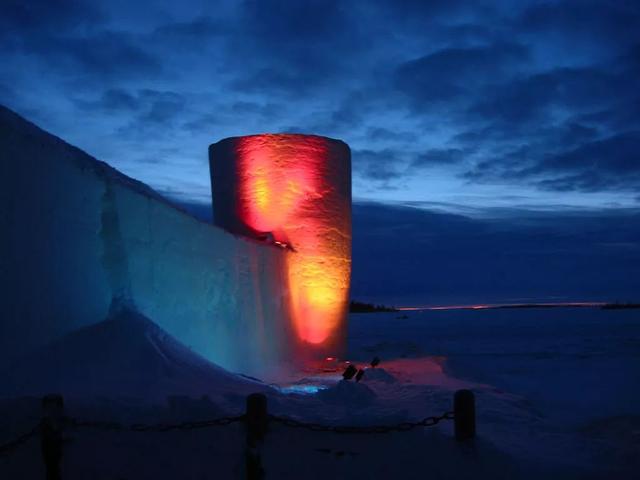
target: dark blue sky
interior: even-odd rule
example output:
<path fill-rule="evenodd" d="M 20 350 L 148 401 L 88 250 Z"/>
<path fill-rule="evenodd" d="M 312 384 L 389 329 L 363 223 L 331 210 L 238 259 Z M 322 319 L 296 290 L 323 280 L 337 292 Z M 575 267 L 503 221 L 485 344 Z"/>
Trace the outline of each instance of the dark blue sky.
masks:
<path fill-rule="evenodd" d="M 374 254 L 377 237 L 382 245 L 397 241 L 392 233 L 414 226 L 406 250 L 426 248 L 430 253 L 413 262 L 413 287 L 394 279 L 398 291 L 409 292 L 434 261 L 443 272 L 429 245 L 442 240 L 457 245 L 450 233 L 478 256 L 458 260 L 486 270 L 474 280 L 476 292 L 488 286 L 485 277 L 504 283 L 492 291 L 505 293 L 517 280 L 499 275 L 498 257 L 504 253 L 520 258 L 519 272 L 539 268 L 540 283 L 520 290 L 553 296 L 543 280 L 559 271 L 574 272 L 571 290 L 594 296 L 606 291 L 605 282 L 636 289 L 640 263 L 640 234 L 637 227 L 640 191 L 640 5 L 637 1 L 367 1 L 159 1 L 3 0 L 0 21 L 0 102 L 64 139 L 164 193 L 186 202 L 210 202 L 207 146 L 223 137 L 262 132 L 310 132 L 342 139 L 352 147 L 357 242 L 372 248 L 356 248 L 355 257 Z M 378 296 L 374 277 L 356 268 L 357 286 Z M 607 276 L 596 276 L 610 258 Z M 589 287 L 583 270 L 595 275 Z M 380 226 L 379 218 L 387 218 L 389 228 Z M 392 288 L 380 280 L 380 292 Z M 553 266 L 554 258 L 567 264 Z"/>
<path fill-rule="evenodd" d="M 353 149 L 355 199 L 421 202 L 456 210 L 491 206 L 592 207 L 639 206 L 640 197 L 640 4 L 636 1 L 510 2 L 446 1 L 198 1 L 156 2 L 57 0 L 4 0 L 0 20 L 0 101 L 54 133 L 157 189 L 190 198 L 209 199 L 206 145 L 227 136 L 270 131 L 311 132 L 344 139 Z"/>

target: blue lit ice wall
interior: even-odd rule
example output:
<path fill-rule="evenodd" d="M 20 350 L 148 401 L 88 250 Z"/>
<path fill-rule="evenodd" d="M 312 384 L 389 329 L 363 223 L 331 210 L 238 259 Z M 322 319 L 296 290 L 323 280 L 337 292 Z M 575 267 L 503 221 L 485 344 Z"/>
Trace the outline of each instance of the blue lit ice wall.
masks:
<path fill-rule="evenodd" d="M 117 210 L 121 212 L 120 227 L 127 260 L 128 279 L 122 284 L 127 288 L 139 309 L 183 343 L 224 367 L 249 373 L 259 374 L 265 365 L 289 358 L 293 337 L 285 302 L 284 259 L 288 253 L 276 248 L 234 236 L 210 225 L 201 223 L 182 213 L 155 200 L 144 198 L 126 188 L 116 187 Z M 118 265 L 111 265 L 119 272 L 125 269 Z"/>
<path fill-rule="evenodd" d="M 113 295 L 129 298 L 141 311 L 181 342 L 207 358 L 230 370 L 258 374 L 266 367 L 289 357 L 293 334 L 285 305 L 287 293 L 283 279 L 286 251 L 234 236 L 216 227 L 198 221 L 171 206 L 142 184 L 126 177 L 88 155 L 41 130 L 6 109 L 0 109 L 0 281 L 2 321 L 0 325 L 0 361 L 6 362 L 77 328 L 97 323 L 105 318 Z"/>

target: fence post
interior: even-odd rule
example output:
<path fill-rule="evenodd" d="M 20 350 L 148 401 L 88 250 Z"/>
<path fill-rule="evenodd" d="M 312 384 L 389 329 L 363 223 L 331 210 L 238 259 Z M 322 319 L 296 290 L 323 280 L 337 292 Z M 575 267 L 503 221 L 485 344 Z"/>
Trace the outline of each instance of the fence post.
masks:
<path fill-rule="evenodd" d="M 43 416 L 40 429 L 41 437 L 41 447 L 43 459 L 45 465 L 46 477 L 47 480 L 61 480 L 60 466 L 62 455 L 62 433 L 64 418 L 64 401 L 62 395 L 54 394 L 43 396 L 42 401 Z"/>
<path fill-rule="evenodd" d="M 454 427 L 456 440 L 461 441 L 474 438 L 476 433 L 475 402 L 475 398 L 473 393 L 471 390 L 463 389 L 455 392 L 454 399 Z"/>
<path fill-rule="evenodd" d="M 246 442 L 245 463 L 247 480 L 257 480 L 264 477 L 264 471 L 261 464 L 261 459 L 259 449 L 259 445 L 263 440 L 266 432 L 268 420 L 267 399 L 265 395 L 260 393 L 255 393 L 248 396 L 246 402 Z"/>

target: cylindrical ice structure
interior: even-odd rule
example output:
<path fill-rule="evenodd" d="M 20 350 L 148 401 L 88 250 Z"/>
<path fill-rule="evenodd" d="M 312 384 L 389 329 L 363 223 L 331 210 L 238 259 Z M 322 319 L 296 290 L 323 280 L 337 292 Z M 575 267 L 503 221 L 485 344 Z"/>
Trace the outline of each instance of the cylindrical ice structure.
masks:
<path fill-rule="evenodd" d="M 296 134 L 263 134 L 228 138 L 210 146 L 209 153 L 213 197 L 214 223 L 232 232 L 256 238 L 288 250 L 286 263 L 289 295 L 289 309 L 297 336 L 308 350 L 322 354 L 340 354 L 345 342 L 351 268 L 351 170 L 350 149 L 344 142 L 319 136 Z"/>

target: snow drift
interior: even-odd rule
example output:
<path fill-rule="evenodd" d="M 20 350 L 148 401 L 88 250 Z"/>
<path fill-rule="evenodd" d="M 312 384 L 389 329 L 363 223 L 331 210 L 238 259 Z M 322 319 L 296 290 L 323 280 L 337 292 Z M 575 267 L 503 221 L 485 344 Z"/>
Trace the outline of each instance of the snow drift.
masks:
<path fill-rule="evenodd" d="M 0 396 L 32 395 L 39 396 L 52 392 L 64 392 L 66 397 L 80 399 L 111 398 L 132 399 L 164 403 L 167 397 L 179 395 L 194 397 L 209 396 L 219 397 L 225 394 L 238 396 L 271 389 L 264 384 L 232 374 L 210 362 L 182 345 L 149 319 L 126 304 L 114 302 L 106 319 L 97 324 L 79 329 L 35 351 L 13 363 L 1 376 L 4 380 L 0 386 Z"/>

